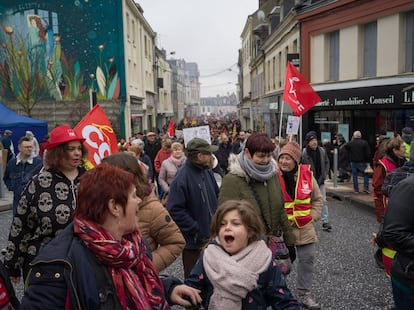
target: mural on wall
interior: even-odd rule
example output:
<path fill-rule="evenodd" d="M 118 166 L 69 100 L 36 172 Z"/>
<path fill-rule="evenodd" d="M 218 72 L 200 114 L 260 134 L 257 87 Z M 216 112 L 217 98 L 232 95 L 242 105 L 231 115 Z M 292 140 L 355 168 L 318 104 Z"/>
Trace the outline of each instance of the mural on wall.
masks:
<path fill-rule="evenodd" d="M 58 0 L 40 1 L 2 0 L 0 6 L 0 100 L 5 99 L 32 104 L 42 100 L 66 101 L 88 99 L 90 90 L 96 91 L 98 100 L 109 100 L 118 99 L 123 94 L 120 85 L 123 78 L 117 68 L 123 66 L 122 21 L 122 1 L 116 0 Z"/>

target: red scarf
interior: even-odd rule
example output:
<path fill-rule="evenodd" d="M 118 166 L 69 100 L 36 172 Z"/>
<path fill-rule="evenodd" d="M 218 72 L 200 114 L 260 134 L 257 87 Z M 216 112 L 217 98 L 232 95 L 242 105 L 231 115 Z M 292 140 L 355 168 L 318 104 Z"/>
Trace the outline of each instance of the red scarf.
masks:
<path fill-rule="evenodd" d="M 108 269 L 113 281 L 121 305 L 123 310 L 134 309 L 169 309 L 169 306 L 164 297 L 164 290 L 158 274 L 154 266 L 146 254 L 146 247 L 140 232 L 138 231 L 124 236 L 121 241 L 114 240 L 113 236 L 99 225 L 93 222 L 75 217 L 74 220 L 74 232 L 84 241 L 86 245 Z"/>

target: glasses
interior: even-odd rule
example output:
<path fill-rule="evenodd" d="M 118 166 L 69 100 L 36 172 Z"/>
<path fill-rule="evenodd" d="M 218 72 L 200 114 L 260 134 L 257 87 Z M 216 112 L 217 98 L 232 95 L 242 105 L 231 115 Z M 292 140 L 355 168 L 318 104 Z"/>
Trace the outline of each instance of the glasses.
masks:
<path fill-rule="evenodd" d="M 81 146 L 76 147 L 72 146 L 65 146 L 64 149 L 65 151 L 70 152 L 75 152 L 73 151 L 77 150 L 81 152 L 83 151 L 83 147 Z"/>

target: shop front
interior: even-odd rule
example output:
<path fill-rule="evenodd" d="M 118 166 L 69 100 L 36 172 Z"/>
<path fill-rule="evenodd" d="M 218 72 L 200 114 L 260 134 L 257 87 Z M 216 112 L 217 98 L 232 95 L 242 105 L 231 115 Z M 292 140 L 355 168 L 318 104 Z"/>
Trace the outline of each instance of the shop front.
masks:
<path fill-rule="evenodd" d="M 375 147 L 376 135 L 380 130 L 386 130 L 388 134 L 401 133 L 402 128 L 409 126 L 414 128 L 414 76 L 401 77 L 338 83 L 333 84 L 315 85 L 314 88 L 318 93 L 322 101 L 303 116 L 303 135 L 310 130 L 315 130 L 322 141 L 327 139 L 332 141 L 337 133 L 342 133 L 347 141 L 352 137 L 353 131 L 357 130 L 361 131 L 363 139 L 367 140 L 373 149 Z"/>

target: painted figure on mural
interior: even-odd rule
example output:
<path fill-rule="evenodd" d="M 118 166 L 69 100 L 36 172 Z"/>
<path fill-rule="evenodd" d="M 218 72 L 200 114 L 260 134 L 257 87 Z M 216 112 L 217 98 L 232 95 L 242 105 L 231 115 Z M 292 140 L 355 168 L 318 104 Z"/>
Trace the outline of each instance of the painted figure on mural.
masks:
<path fill-rule="evenodd" d="M 33 73 L 45 73 L 46 69 L 46 41 L 47 41 L 45 28 L 43 25 L 42 19 L 37 15 L 31 14 L 27 14 L 28 30 L 28 51 L 29 59 L 33 65 L 32 67 Z"/>

